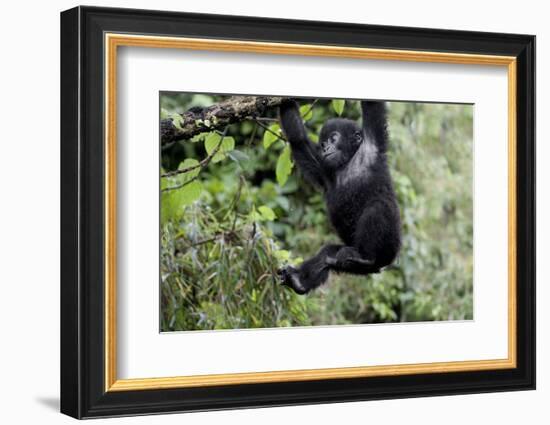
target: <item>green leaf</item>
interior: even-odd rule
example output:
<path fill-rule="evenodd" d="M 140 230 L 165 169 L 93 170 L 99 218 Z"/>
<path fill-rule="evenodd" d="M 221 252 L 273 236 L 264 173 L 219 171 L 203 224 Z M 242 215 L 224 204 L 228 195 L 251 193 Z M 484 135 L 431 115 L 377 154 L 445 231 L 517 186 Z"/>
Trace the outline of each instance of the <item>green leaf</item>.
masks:
<path fill-rule="evenodd" d="M 304 121 L 307 121 L 311 119 L 313 115 L 313 108 L 311 104 L 305 104 L 307 105 L 303 105 L 299 108 L 300 114 L 301 116 Z"/>
<path fill-rule="evenodd" d="M 228 152 L 234 149 L 235 147 L 235 141 L 233 137 L 225 137 L 222 144 L 222 148 L 224 152 Z"/>
<path fill-rule="evenodd" d="M 214 245 L 212 249 L 210 251 L 208 255 L 208 258 L 211 259 L 218 259 L 221 251 L 221 244 L 219 243 L 214 243 Z"/>
<path fill-rule="evenodd" d="M 182 215 L 184 211 L 184 207 L 199 199 L 202 189 L 202 184 L 198 181 L 193 181 L 178 189 L 162 192 L 161 197 L 161 224 L 171 220 L 178 220 Z"/>
<path fill-rule="evenodd" d="M 339 115 L 341 115 L 343 112 L 345 104 L 345 100 L 339 99 L 334 99 L 331 101 L 331 105 L 335 112 Z"/>
<path fill-rule="evenodd" d="M 211 132 L 206 135 L 204 142 L 204 146 L 207 153 L 209 155 L 211 154 L 221 141 L 221 136 L 219 133 L 215 132 Z"/>
<path fill-rule="evenodd" d="M 222 144 L 221 149 L 224 153 L 234 150 L 235 146 L 235 141 L 233 137 L 224 137 Z"/>
<path fill-rule="evenodd" d="M 235 145 L 235 140 L 231 137 L 225 137 L 223 140 L 219 150 L 214 156 L 212 160 L 213 164 L 219 162 L 224 159 L 228 153 L 234 149 Z"/>
<path fill-rule="evenodd" d="M 266 130 L 264 132 L 263 141 L 263 145 L 265 149 L 268 149 L 272 144 L 278 140 L 280 135 L 281 135 L 281 131 L 280 127 L 278 123 L 274 123 L 268 127 L 270 131 Z"/>
<path fill-rule="evenodd" d="M 275 252 L 274 250 L 274 255 L 277 260 L 284 262 L 284 261 L 288 261 L 290 258 L 290 252 L 286 250 L 276 250 Z"/>
<path fill-rule="evenodd" d="M 170 119 L 172 119 L 173 126 L 180 130 L 182 130 L 183 118 L 180 114 L 176 113 L 174 113 L 169 116 Z"/>
<path fill-rule="evenodd" d="M 208 155 L 212 154 L 219 145 L 219 148 L 212 158 L 212 162 L 215 163 L 219 162 L 225 158 L 228 152 L 234 149 L 235 145 L 235 141 L 233 137 L 224 137 L 222 142 L 222 137 L 219 133 L 211 132 L 206 137 L 204 143 L 205 149 Z"/>
<path fill-rule="evenodd" d="M 263 205 L 257 209 L 254 205 L 249 214 L 249 220 L 257 222 L 269 221 L 273 221 L 276 217 L 275 213 L 270 207 Z"/>
<path fill-rule="evenodd" d="M 198 167 L 199 163 L 196 159 L 188 158 L 181 162 L 178 167 L 178 170 L 189 169 L 187 168 L 197 167 L 177 176 L 178 182 L 180 184 L 190 180 L 198 175 L 200 171 L 200 167 Z"/>
<path fill-rule="evenodd" d="M 239 150 L 233 150 L 227 153 L 228 157 L 232 160 L 239 163 L 249 161 L 250 157 L 246 154 L 243 152 Z"/>
<path fill-rule="evenodd" d="M 257 221 L 262 221 L 262 217 L 260 213 L 259 214 L 254 205 L 252 208 L 252 209 L 249 214 L 249 219 L 254 222 Z"/>
<path fill-rule="evenodd" d="M 226 155 L 223 152 L 219 151 L 214 155 L 212 159 L 212 163 L 216 163 L 220 162 L 225 159 Z"/>
<path fill-rule="evenodd" d="M 274 199 L 277 203 L 283 210 L 288 211 L 289 211 L 290 207 L 290 203 L 287 197 L 285 196 L 278 196 Z"/>
<path fill-rule="evenodd" d="M 170 177 L 161 178 L 161 189 L 164 189 L 181 185 L 190 180 L 194 178 L 198 175 L 200 171 L 200 167 L 198 167 L 199 162 L 196 159 L 188 158 L 179 164 L 178 170 L 181 170 L 190 168 L 195 167 L 187 172 Z"/>
<path fill-rule="evenodd" d="M 183 212 L 183 207 L 195 201 L 199 197 L 202 190 L 202 184 L 198 181 L 194 181 L 186 183 L 197 177 L 200 172 L 199 162 L 195 159 L 189 158 L 181 162 L 178 167 L 178 170 L 193 168 L 186 172 L 172 177 L 161 179 L 161 189 L 163 189 L 185 185 L 180 188 L 162 192 L 161 197 L 161 222 L 165 223 L 166 221 L 179 219 Z"/>
<path fill-rule="evenodd" d="M 161 120 L 170 118 L 170 114 L 166 109 L 162 108 L 161 109 L 160 114 L 160 118 Z"/>
<path fill-rule="evenodd" d="M 275 213 L 270 207 L 263 205 L 258 208 L 258 210 L 263 218 L 268 221 L 272 221 L 276 218 L 276 214 Z"/>
<path fill-rule="evenodd" d="M 163 225 L 167 222 L 174 218 L 177 212 L 177 207 L 173 201 L 170 192 L 162 192 L 161 197 L 160 216 L 161 224 Z"/>
<path fill-rule="evenodd" d="M 200 133 L 198 134 L 197 134 L 190 139 L 188 139 L 190 142 L 195 143 L 202 141 L 203 141 L 206 136 L 205 137 L 205 133 Z"/>
<path fill-rule="evenodd" d="M 277 161 L 276 168 L 276 179 L 280 186 L 284 186 L 288 179 L 293 167 L 293 163 L 291 159 L 291 150 L 289 145 L 286 145 L 282 152 Z"/>
<path fill-rule="evenodd" d="M 189 205 L 195 201 L 199 199 L 202 189 L 202 183 L 198 181 L 194 181 L 185 185 L 183 188 L 172 191 L 178 193 L 179 197 L 180 205 L 183 206 Z"/>

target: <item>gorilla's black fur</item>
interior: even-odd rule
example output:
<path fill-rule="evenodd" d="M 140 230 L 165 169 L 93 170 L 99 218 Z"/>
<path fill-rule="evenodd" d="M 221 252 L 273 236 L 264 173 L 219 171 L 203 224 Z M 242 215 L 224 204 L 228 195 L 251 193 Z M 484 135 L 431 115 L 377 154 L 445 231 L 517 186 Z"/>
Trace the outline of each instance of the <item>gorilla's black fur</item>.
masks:
<path fill-rule="evenodd" d="M 363 124 L 361 129 L 354 121 L 340 118 L 328 120 L 321 130 L 318 144 L 311 142 L 308 137 L 296 101 L 286 99 L 280 107 L 280 119 L 282 128 L 291 146 L 294 159 L 306 179 L 323 190 L 330 221 L 344 244 L 332 244 L 324 246 L 314 257 L 305 261 L 299 268 L 287 267 L 280 271 L 282 282 L 300 294 L 306 293 L 327 281 L 330 270 L 363 275 L 379 272 L 381 268 L 391 264 L 397 256 L 401 244 L 400 215 L 398 206 L 386 160 L 387 138 L 387 124 L 385 102 L 361 101 Z"/>

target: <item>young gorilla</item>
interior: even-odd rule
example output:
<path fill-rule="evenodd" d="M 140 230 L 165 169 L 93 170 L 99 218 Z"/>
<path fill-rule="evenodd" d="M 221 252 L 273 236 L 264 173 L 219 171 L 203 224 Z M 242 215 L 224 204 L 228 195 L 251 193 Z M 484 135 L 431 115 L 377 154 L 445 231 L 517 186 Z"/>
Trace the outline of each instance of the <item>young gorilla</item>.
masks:
<path fill-rule="evenodd" d="M 283 285 L 290 286 L 297 294 L 304 294 L 321 285 L 328 279 L 329 271 L 344 272 L 362 275 L 379 272 L 381 268 L 392 263 L 397 255 L 401 245 L 400 214 L 386 160 L 387 139 L 385 103 L 366 101 L 361 102 L 363 123 L 361 129 L 354 121 L 339 118 L 327 120 L 321 131 L 318 144 L 311 142 L 308 137 L 296 101 L 286 99 L 280 107 L 280 119 L 282 128 L 291 146 L 293 157 L 306 180 L 323 190 L 330 221 L 344 244 L 328 244 L 321 249 L 316 256 L 306 261 L 298 268 L 289 266 L 279 271 Z"/>

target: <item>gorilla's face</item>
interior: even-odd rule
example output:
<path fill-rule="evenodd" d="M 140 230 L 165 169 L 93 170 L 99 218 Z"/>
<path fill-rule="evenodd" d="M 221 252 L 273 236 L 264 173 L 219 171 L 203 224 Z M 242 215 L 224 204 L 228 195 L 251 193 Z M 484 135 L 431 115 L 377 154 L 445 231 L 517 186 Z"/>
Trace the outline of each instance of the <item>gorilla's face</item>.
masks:
<path fill-rule="evenodd" d="M 319 151 L 323 161 L 324 165 L 331 169 L 335 170 L 344 166 L 349 162 L 356 152 L 363 140 L 363 135 L 361 130 L 355 122 L 350 120 L 337 118 L 328 121 L 321 130 L 319 142 Z"/>

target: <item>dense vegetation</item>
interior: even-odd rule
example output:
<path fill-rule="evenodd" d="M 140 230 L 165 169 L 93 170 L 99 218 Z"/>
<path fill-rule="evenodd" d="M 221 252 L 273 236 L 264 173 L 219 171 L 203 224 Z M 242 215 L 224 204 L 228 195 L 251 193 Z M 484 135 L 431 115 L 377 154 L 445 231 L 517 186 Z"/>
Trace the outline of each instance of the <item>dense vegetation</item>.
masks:
<path fill-rule="evenodd" d="M 276 270 L 284 264 L 296 264 L 313 254 L 326 242 L 337 240 L 325 216 L 322 195 L 304 182 L 293 166 L 288 145 L 280 135 L 275 108 L 270 108 L 260 117 L 252 117 L 228 126 L 222 131 L 207 132 L 162 147 L 161 195 L 161 330 L 221 329 L 438 320 L 472 319 L 472 264 L 472 106 L 392 102 L 388 105 L 390 138 L 389 161 L 401 210 L 403 227 L 403 248 L 396 264 L 382 273 L 370 276 L 333 275 L 327 285 L 306 296 L 300 296 L 278 285 Z M 359 119 L 359 102 L 303 99 L 301 111 L 313 140 L 326 118 L 337 116 Z M 175 94 L 162 94 L 161 99 L 161 118 L 169 118 L 178 126 L 179 115 L 192 107 L 208 106 L 227 98 L 222 96 Z"/>

